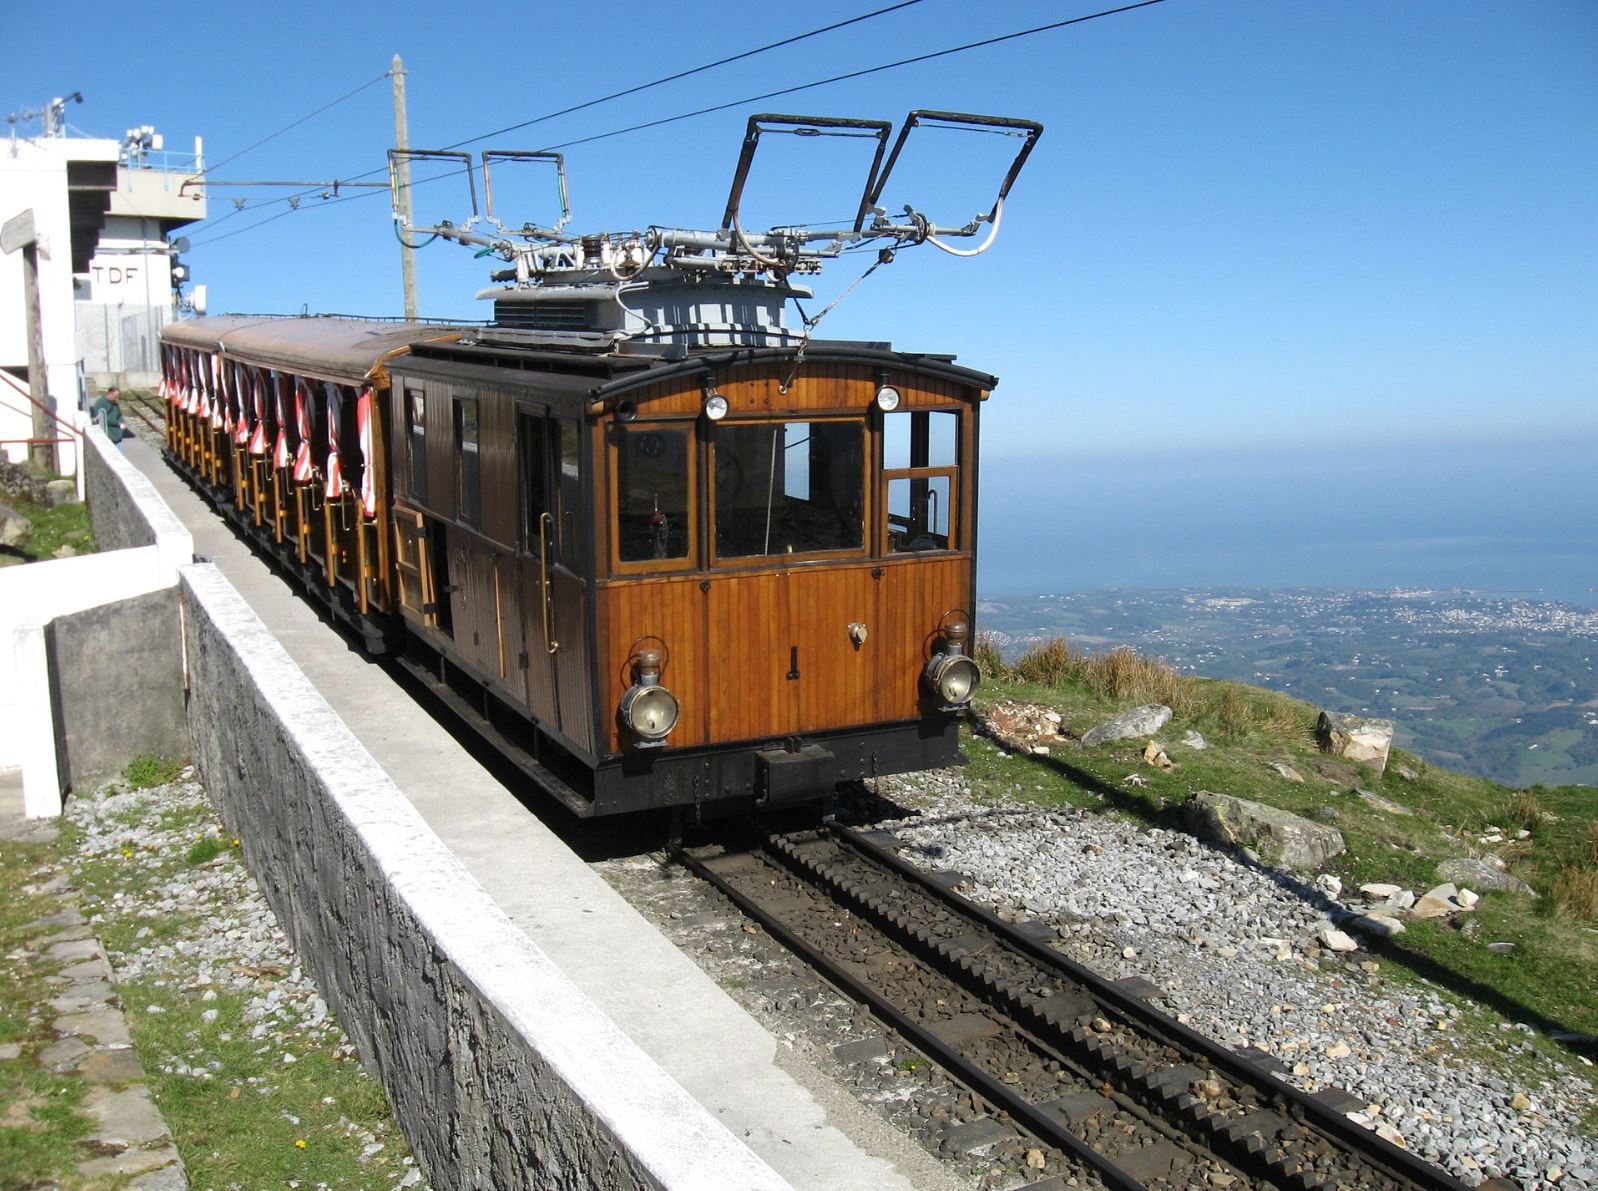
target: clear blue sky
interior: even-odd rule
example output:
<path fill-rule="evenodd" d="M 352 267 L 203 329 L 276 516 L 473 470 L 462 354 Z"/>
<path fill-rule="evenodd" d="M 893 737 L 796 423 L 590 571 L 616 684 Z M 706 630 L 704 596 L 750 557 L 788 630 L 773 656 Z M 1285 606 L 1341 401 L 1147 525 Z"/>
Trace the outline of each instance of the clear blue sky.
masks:
<path fill-rule="evenodd" d="M 1170 0 L 1160 5 L 989 48 L 567 150 L 576 229 L 626 229 L 655 223 L 715 226 L 747 114 L 759 110 L 900 118 L 912 106 L 1021 115 L 1043 120 L 1048 131 L 1016 188 L 996 248 L 974 262 L 916 249 L 858 289 L 822 327 L 830 337 L 890 338 L 901 348 L 946 351 L 1003 378 L 983 430 L 989 463 L 1014 456 L 1294 446 L 1375 433 L 1392 442 L 1598 441 L 1598 5 L 1588 0 Z M 97 136 L 152 122 L 178 150 L 200 134 L 216 163 L 406 59 L 412 145 L 440 146 L 881 6 L 889 0 L 823 0 L 805 9 L 708 3 L 581 5 L 367 3 L 251 5 L 80 1 L 0 8 L 0 101 L 9 113 L 82 89 L 70 123 Z M 399 312 L 399 259 L 383 195 L 332 205 L 310 197 L 300 212 L 253 229 L 282 192 L 215 189 L 188 259 L 216 310 Z M 924 1 L 901 12 L 487 142 L 489 148 L 540 148 L 646 120 L 1093 11 L 1094 3 Z M 382 166 L 393 128 L 386 80 L 217 170 L 222 178 L 341 179 Z M 442 242 L 419 254 L 423 313 L 475 317 L 485 262 Z M 769 222 L 848 214 L 853 178 L 815 168 L 772 203 Z M 968 149 L 951 141 L 944 192 L 909 196 L 954 221 L 976 209 L 956 185 Z M 851 263 L 822 277 L 822 302 L 855 278 Z M 237 194 L 250 205 L 223 223 Z"/>

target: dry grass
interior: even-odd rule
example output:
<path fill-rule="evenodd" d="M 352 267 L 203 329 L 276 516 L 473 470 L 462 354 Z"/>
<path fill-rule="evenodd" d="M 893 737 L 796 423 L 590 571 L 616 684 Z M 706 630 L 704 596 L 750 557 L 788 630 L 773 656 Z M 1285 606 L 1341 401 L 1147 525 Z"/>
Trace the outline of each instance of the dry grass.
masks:
<path fill-rule="evenodd" d="M 973 657 L 987 679 L 996 680 L 1008 677 L 1010 672 L 992 638 L 985 634 L 979 634 L 976 639 L 973 653 Z"/>
<path fill-rule="evenodd" d="M 1536 795 L 1529 791 L 1523 790 L 1517 792 L 1508 803 L 1503 816 L 1503 825 L 1511 830 L 1522 829 L 1534 833 L 1543 820 L 1543 808 Z"/>
<path fill-rule="evenodd" d="M 1555 877 L 1551 889 L 1550 898 L 1554 911 L 1563 917 L 1585 921 L 1598 921 L 1598 867 L 1584 866 L 1563 866 Z"/>
<path fill-rule="evenodd" d="M 1586 845 L 1587 863 L 1598 869 L 1598 821 L 1588 823 Z"/>
<path fill-rule="evenodd" d="M 1285 695 L 1231 683 L 1216 683 L 1180 673 L 1160 659 L 1146 657 L 1125 646 L 1099 655 L 1077 650 L 1060 637 L 1027 651 L 1007 671 L 1009 678 L 1049 686 L 1078 685 L 1103 698 L 1140 703 L 1160 703 L 1170 707 L 1176 720 L 1196 723 L 1224 737 L 1236 739 L 1259 733 L 1280 737 L 1300 737 L 1312 731 L 1315 709 Z"/>

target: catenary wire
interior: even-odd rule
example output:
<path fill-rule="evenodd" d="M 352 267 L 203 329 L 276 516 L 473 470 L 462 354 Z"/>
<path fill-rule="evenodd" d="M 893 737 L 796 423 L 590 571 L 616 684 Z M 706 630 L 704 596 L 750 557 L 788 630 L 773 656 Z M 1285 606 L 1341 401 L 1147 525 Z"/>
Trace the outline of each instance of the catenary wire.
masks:
<path fill-rule="evenodd" d="M 540 151 L 555 151 L 662 126 L 746 105 L 942 58 L 1164 3 L 1166 0 L 1138 0 L 1132 3 L 928 53 L 770 91 L 547 146 Z M 264 225 L 299 209 L 291 209 L 222 236 L 196 242 L 213 243 Z M 371 196 L 378 192 L 365 192 L 319 203 L 316 209 Z M 412 188 L 462 171 L 453 171 L 412 183 Z M 381 171 L 373 170 L 349 179 L 355 180 Z"/>

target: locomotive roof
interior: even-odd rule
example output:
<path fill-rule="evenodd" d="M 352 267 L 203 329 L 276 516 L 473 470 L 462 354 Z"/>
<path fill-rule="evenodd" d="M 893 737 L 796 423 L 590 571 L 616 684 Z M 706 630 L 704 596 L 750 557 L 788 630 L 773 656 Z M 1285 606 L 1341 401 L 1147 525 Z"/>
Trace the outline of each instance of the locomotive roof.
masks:
<path fill-rule="evenodd" d="M 195 319 L 171 324 L 162 331 L 162 339 L 169 344 L 215 352 L 263 366 L 317 378 L 354 382 L 370 379 L 386 359 L 420 341 L 456 338 L 462 328 L 449 325 L 316 316 L 286 317 L 229 315 Z"/>
<path fill-rule="evenodd" d="M 698 348 L 679 358 L 563 350 L 535 346 L 498 345 L 470 342 L 482 328 L 323 316 L 224 315 L 172 323 L 161 332 L 164 343 L 208 351 L 297 374 L 352 383 L 371 378 L 391 356 L 413 351 L 415 360 L 449 360 L 487 366 L 534 366 L 540 384 L 580 389 L 596 397 L 607 397 L 665 380 L 765 362 L 792 362 L 795 347 Z M 812 341 L 804 350 L 806 360 L 857 363 L 936 376 L 990 390 L 998 383 L 994 376 L 955 364 L 948 355 L 901 352 L 881 343 Z M 466 331 L 468 342 L 457 342 Z"/>

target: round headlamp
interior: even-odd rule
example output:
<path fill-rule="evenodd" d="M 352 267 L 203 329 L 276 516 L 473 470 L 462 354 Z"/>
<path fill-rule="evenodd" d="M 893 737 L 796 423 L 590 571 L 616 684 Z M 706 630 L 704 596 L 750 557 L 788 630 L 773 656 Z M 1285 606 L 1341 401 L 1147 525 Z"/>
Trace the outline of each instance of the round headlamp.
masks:
<path fill-rule="evenodd" d="M 710 421 L 718 421 L 725 417 L 729 410 L 729 404 L 726 398 L 718 392 L 711 391 L 706 395 L 703 406 L 703 412 Z"/>
<path fill-rule="evenodd" d="M 929 660 L 925 672 L 926 683 L 931 691 L 942 701 L 946 709 L 962 706 L 968 703 L 981 680 L 980 667 L 970 658 L 960 654 L 940 653 Z"/>
<path fill-rule="evenodd" d="M 644 741 L 659 741 L 664 739 L 674 727 L 679 717 L 680 707 L 677 699 L 668 689 L 658 685 L 635 685 L 628 690 L 620 704 L 621 719 L 629 730 Z"/>
<path fill-rule="evenodd" d="M 900 404 L 901 396 L 898 390 L 889 384 L 882 384 L 876 392 L 875 401 L 880 410 L 887 412 L 893 411 Z"/>

